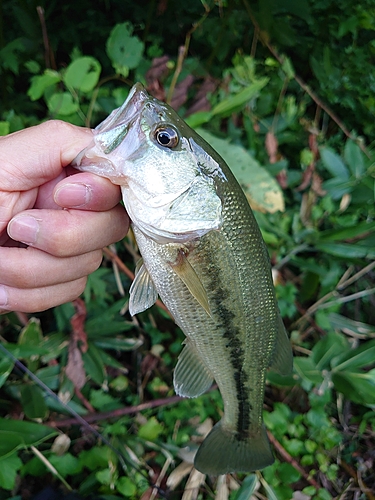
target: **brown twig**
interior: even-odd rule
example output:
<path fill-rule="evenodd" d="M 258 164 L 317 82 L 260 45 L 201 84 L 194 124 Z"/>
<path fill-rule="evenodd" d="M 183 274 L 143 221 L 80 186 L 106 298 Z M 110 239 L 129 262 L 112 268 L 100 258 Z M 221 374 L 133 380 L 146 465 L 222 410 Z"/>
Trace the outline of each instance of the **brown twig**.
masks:
<path fill-rule="evenodd" d="M 86 408 L 89 412 L 94 413 L 95 411 L 94 407 L 89 402 L 78 388 L 79 387 L 75 387 L 75 393 L 78 398 Z"/>
<path fill-rule="evenodd" d="M 345 461 L 341 460 L 339 464 L 354 480 L 357 484 L 361 490 L 362 494 L 363 492 L 369 500 L 375 500 L 375 496 L 372 492 L 371 490 L 358 475 L 356 471 L 348 464 Z"/>
<path fill-rule="evenodd" d="M 135 275 L 134 274 L 124 263 L 118 256 L 107 247 L 103 249 L 104 254 L 108 256 L 111 260 L 117 264 L 118 268 L 122 271 L 132 280 L 134 280 Z M 173 318 L 171 314 L 165 305 L 158 299 L 157 299 L 155 303 L 156 305 L 162 309 L 173 319 Z"/>
<path fill-rule="evenodd" d="M 187 56 L 190 44 L 191 37 L 194 32 L 204 21 L 210 13 L 209 7 L 205 4 L 203 4 L 205 8 L 205 12 L 199 20 L 195 23 L 193 25 L 186 35 L 185 42 L 183 46 L 179 47 L 179 52 L 175 72 L 174 72 L 167 96 L 166 101 L 169 105 L 171 103 L 175 87 L 179 76 L 182 70 L 184 60 Z"/>
<path fill-rule="evenodd" d="M 349 131 L 341 120 L 320 98 L 295 72 L 293 78 L 298 84 L 311 98 L 320 108 L 324 110 L 329 117 L 334 121 L 347 137 L 357 143 L 360 148 L 369 159 L 371 157 L 366 147 L 361 142 L 357 141 L 357 138 Z M 280 55 L 274 46 L 270 43 L 268 34 L 261 31 L 258 23 L 253 13 L 247 0 L 243 0 L 243 3 L 255 30 L 258 30 L 260 39 L 279 63 L 282 65 L 285 61 L 284 57 Z"/>
<path fill-rule="evenodd" d="M 267 431 L 268 436 L 270 441 L 276 449 L 277 451 L 283 459 L 295 468 L 308 483 L 319 490 L 321 487 L 314 478 L 310 477 L 309 475 L 302 467 L 287 451 L 281 444 L 273 435 L 271 432 Z"/>
<path fill-rule="evenodd" d="M 126 407 L 106 412 L 96 413 L 92 413 L 83 417 L 87 423 L 92 423 L 104 420 L 116 418 L 126 415 L 137 413 L 145 410 L 178 403 L 182 398 L 178 395 L 167 398 L 163 398 L 133 406 Z M 47 422 L 46 425 L 59 428 L 81 424 L 78 420 L 74 418 L 60 420 Z"/>
<path fill-rule="evenodd" d="M 41 25 L 43 40 L 44 48 L 44 52 L 45 62 L 46 68 L 51 68 L 56 70 L 56 64 L 54 59 L 54 55 L 51 49 L 46 25 L 44 13 L 44 10 L 42 6 L 37 6 L 36 8 L 39 19 Z"/>

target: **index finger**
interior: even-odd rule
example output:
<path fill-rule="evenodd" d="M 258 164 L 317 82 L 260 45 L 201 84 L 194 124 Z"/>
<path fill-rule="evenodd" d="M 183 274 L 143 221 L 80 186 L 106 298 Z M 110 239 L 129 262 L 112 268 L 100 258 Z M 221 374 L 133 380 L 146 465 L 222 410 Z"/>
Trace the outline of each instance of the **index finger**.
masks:
<path fill-rule="evenodd" d="M 4 191 L 25 191 L 41 185 L 58 176 L 64 167 L 69 164 L 82 149 L 89 144 L 92 139 L 92 133 L 90 129 L 81 128 L 59 120 L 51 120 L 41 124 L 0 138 L 0 189 Z"/>

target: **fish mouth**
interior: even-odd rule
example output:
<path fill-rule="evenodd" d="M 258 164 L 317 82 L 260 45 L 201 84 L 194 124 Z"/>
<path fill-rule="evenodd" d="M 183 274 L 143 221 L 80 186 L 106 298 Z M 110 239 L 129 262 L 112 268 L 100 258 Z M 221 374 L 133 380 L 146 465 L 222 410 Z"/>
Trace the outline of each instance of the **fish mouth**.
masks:
<path fill-rule="evenodd" d="M 104 121 L 95 128 L 96 142 L 98 142 L 102 148 L 104 153 L 107 154 L 114 150 L 125 137 L 134 122 L 140 115 L 145 104 L 150 98 L 150 97 L 141 83 L 136 83 L 130 90 L 127 98 L 120 108 L 115 109 Z"/>
<path fill-rule="evenodd" d="M 112 160 L 110 153 L 114 152 L 121 144 L 127 136 L 135 136 L 127 140 L 127 156 L 129 156 L 138 145 L 140 140 L 136 136 L 140 129 L 133 126 L 140 118 L 145 105 L 151 99 L 141 83 L 137 83 L 130 90 L 127 98 L 120 108 L 115 109 L 108 117 L 93 130 L 94 138 L 91 144 L 81 151 L 72 162 L 71 165 L 80 170 L 94 173 L 101 176 L 106 177 L 116 184 L 123 183 L 124 173 L 119 173 L 116 165 Z M 120 178 L 122 182 L 118 182 Z"/>

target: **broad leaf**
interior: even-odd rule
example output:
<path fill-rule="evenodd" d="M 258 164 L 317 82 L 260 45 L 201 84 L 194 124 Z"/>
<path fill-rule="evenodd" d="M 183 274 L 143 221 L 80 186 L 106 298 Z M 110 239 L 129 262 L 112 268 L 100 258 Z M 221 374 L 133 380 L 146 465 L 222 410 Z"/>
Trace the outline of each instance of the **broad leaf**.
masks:
<path fill-rule="evenodd" d="M 273 213 L 284 210 L 284 201 L 282 192 L 280 186 L 272 176 L 241 146 L 232 144 L 227 140 L 218 138 L 206 131 L 199 129 L 198 132 L 218 153 L 226 162 L 244 191 L 248 199 L 251 206 L 256 210 Z"/>
<path fill-rule="evenodd" d="M 323 382 L 323 378 L 320 368 L 319 370 L 311 357 L 303 357 L 299 356 L 294 359 L 294 365 L 298 374 L 304 379 L 306 379 L 311 382 L 315 384 L 319 384 Z"/>
<path fill-rule="evenodd" d="M 251 84 L 247 87 L 240 91 L 239 93 L 224 99 L 212 109 L 212 115 L 218 115 L 227 116 L 245 105 L 252 99 L 257 96 L 262 89 L 267 85 L 269 79 L 265 77 Z"/>
<path fill-rule="evenodd" d="M 247 476 L 242 483 L 242 484 L 236 495 L 235 500 L 251 500 L 252 496 L 255 491 L 259 486 L 259 482 L 256 475 L 254 474 L 250 474 L 252 475 Z"/>
<path fill-rule="evenodd" d="M 80 57 L 72 62 L 68 67 L 63 78 L 64 82 L 68 88 L 70 87 L 82 92 L 87 93 L 94 89 L 100 77 L 101 67 L 100 63 L 94 57 Z"/>
<path fill-rule="evenodd" d="M 333 177 L 337 177 L 342 181 L 349 180 L 349 173 L 348 169 L 344 163 L 339 155 L 334 152 L 331 148 L 327 147 L 321 147 L 319 150 L 322 161 L 327 170 L 331 173 Z"/>
<path fill-rule="evenodd" d="M 375 407 L 375 370 L 371 370 L 370 372 L 364 373 L 344 371 L 336 372 L 336 371 L 332 373 L 332 382 L 334 383 L 335 389 L 343 394 L 348 399 L 352 401 L 366 406 Z"/>
<path fill-rule="evenodd" d="M 349 139 L 346 141 L 344 153 L 345 160 L 349 167 L 351 172 L 356 178 L 360 178 L 364 173 L 365 171 L 364 156 L 359 146 L 352 140 Z"/>
<path fill-rule="evenodd" d="M 79 107 L 78 103 L 73 101 L 73 98 L 71 94 L 67 92 L 59 92 L 57 93 L 53 93 L 49 99 L 47 100 L 47 104 L 49 109 L 53 114 L 57 114 L 65 116 L 72 114 L 77 111 Z"/>
<path fill-rule="evenodd" d="M 330 364 L 333 358 L 345 352 L 349 349 L 349 344 L 346 338 L 342 335 L 337 333 L 331 332 L 319 341 L 314 347 L 312 351 L 313 352 L 312 357 L 313 360 L 316 364 L 317 368 L 321 370 L 330 368 Z"/>
<path fill-rule="evenodd" d="M 364 343 L 358 347 L 345 352 L 333 360 L 332 365 L 334 367 L 334 371 L 352 371 L 369 366 L 375 364 L 375 339 Z"/>
<path fill-rule="evenodd" d="M 56 431 L 46 426 L 30 422 L 0 418 L 0 457 L 6 456 L 12 453 L 18 449 L 24 448 L 33 445 L 35 446 L 44 441 L 56 435 Z"/>
<path fill-rule="evenodd" d="M 41 418 L 42 420 L 47 414 L 48 410 L 43 396 L 41 391 L 38 386 L 26 384 L 21 387 L 20 391 L 21 395 L 21 403 L 25 414 L 28 418 L 33 419 Z"/>
<path fill-rule="evenodd" d="M 136 68 L 139 64 L 143 55 L 144 45 L 142 41 L 137 37 L 132 35 L 132 28 L 131 24 L 126 22 L 127 23 L 117 24 L 112 31 L 107 41 L 106 49 L 113 66 L 117 72 L 126 77 L 128 76 L 129 69 Z"/>

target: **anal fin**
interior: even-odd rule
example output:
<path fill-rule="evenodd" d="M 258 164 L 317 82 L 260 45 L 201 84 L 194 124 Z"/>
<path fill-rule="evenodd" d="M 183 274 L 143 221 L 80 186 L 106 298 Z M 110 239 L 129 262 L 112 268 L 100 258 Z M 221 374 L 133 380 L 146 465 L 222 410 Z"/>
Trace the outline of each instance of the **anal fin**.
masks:
<path fill-rule="evenodd" d="M 179 357 L 174 373 L 174 377 L 173 381 L 176 394 L 185 397 L 196 397 L 202 394 L 211 387 L 213 380 L 213 376 L 208 368 L 200 357 L 192 342 L 186 339 L 184 348 Z"/>
<path fill-rule="evenodd" d="M 153 305 L 157 299 L 157 292 L 151 277 L 141 259 L 137 264 L 134 280 L 130 288 L 129 311 L 132 316 L 144 311 Z"/>

